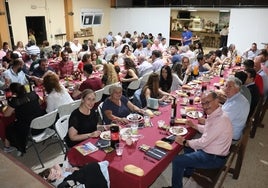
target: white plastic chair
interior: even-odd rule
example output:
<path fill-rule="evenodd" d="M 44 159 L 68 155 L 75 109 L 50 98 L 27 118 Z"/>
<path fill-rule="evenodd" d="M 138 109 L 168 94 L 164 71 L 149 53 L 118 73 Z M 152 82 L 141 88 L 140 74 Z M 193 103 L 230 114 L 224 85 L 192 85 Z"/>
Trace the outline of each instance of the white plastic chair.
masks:
<path fill-rule="evenodd" d="M 97 108 L 101 121 L 101 123 L 104 124 L 103 116 L 102 111 L 103 102 L 101 102 L 98 106 L 98 110 Z"/>
<path fill-rule="evenodd" d="M 137 80 L 135 80 L 131 82 L 130 83 L 127 88 L 127 89 L 126 93 L 129 94 L 129 91 L 135 91 L 136 90 L 140 88 L 140 85 L 142 77 Z M 128 97 L 131 101 L 133 98 L 134 92 L 133 93 L 130 97 L 129 95 Z"/>
<path fill-rule="evenodd" d="M 73 110 L 77 109 L 80 105 L 81 103 L 81 99 L 77 100 L 76 100 L 71 103 L 67 104 L 64 104 L 58 107 L 58 109 L 59 117 L 63 117 L 65 115 L 69 115 L 71 114 Z"/>
<path fill-rule="evenodd" d="M 64 139 L 68 132 L 68 128 L 70 115 L 65 115 L 60 118 L 59 118 L 55 124 L 55 129 L 60 139 L 62 144 L 65 149 L 65 151 L 68 151 L 68 147 L 64 140 Z"/>
<path fill-rule="evenodd" d="M 96 97 L 96 101 L 94 102 L 97 102 L 101 101 L 103 95 L 104 89 L 103 87 L 102 89 L 98 89 L 100 90 L 95 91 Z"/>
<path fill-rule="evenodd" d="M 152 71 L 149 72 L 143 75 L 141 80 L 140 87 L 142 87 L 147 83 L 149 76 L 154 72 Z"/>
<path fill-rule="evenodd" d="M 53 111 L 42 116 L 36 118 L 31 121 L 30 128 L 33 129 L 45 129 L 43 132 L 37 135 L 32 135 L 30 130 L 29 137 L 30 141 L 31 141 L 35 151 L 42 166 L 44 169 L 44 165 L 42 161 L 38 150 L 36 144 L 42 142 L 43 142 L 48 139 L 55 135 L 57 135 L 54 129 L 48 128 L 51 127 L 55 123 L 58 111 L 56 110 Z M 40 153 L 44 151 L 50 144 L 48 144 L 44 149 L 40 151 Z M 58 143 L 60 144 L 61 148 L 62 146 L 58 139 Z M 64 152 L 63 148 L 62 149 Z"/>

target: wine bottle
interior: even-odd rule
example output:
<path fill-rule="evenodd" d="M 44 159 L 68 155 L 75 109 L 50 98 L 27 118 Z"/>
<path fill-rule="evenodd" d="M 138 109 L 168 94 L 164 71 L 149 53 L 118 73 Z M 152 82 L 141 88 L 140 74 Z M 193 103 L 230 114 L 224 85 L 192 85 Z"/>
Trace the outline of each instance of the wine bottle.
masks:
<path fill-rule="evenodd" d="M 119 126 L 115 125 L 114 125 L 110 127 L 111 142 L 111 147 L 115 148 L 115 144 L 118 143 L 119 143 Z"/>
<path fill-rule="evenodd" d="M 220 71 L 220 77 L 223 77 L 224 71 L 224 64 L 222 63 Z"/>
<path fill-rule="evenodd" d="M 176 99 L 177 98 L 173 97 L 173 101 L 171 107 L 171 116 L 172 118 L 176 118 L 177 112 L 177 106 Z"/>

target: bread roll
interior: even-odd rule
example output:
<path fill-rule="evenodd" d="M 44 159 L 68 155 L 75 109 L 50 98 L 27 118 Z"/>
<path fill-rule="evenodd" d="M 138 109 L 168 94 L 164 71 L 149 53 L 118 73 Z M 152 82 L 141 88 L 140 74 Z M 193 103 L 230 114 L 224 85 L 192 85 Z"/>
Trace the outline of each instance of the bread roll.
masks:
<path fill-rule="evenodd" d="M 187 120 L 187 119 L 180 118 L 176 118 L 175 121 L 175 123 L 181 124 L 185 124 Z"/>
<path fill-rule="evenodd" d="M 195 111 L 196 109 L 196 107 L 185 107 L 185 111 L 187 112 L 191 111 Z"/>
<path fill-rule="evenodd" d="M 188 89 L 188 90 L 192 89 L 192 87 L 188 85 L 184 85 L 183 84 L 182 89 Z"/>
<path fill-rule="evenodd" d="M 200 97 L 195 97 L 194 100 L 194 102 L 200 102 Z"/>
<path fill-rule="evenodd" d="M 145 112 L 149 115 L 147 116 L 153 117 L 154 115 L 154 114 L 150 109 L 146 109 Z"/>
<path fill-rule="evenodd" d="M 144 174 L 144 173 L 143 169 L 140 168 L 134 165 L 130 164 L 125 166 L 124 167 L 124 171 L 138 176 L 143 176 Z"/>
<path fill-rule="evenodd" d="M 156 141 L 155 145 L 158 147 L 168 150 L 172 150 L 173 149 L 171 144 L 168 143 L 160 140 Z"/>

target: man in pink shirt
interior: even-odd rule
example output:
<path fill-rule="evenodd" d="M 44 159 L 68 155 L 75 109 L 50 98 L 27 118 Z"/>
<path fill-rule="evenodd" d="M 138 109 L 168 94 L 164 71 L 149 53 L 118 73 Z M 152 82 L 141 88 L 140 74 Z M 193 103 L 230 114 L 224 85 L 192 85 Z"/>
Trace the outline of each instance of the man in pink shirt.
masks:
<path fill-rule="evenodd" d="M 184 176 L 187 177 L 191 176 L 195 168 L 209 169 L 218 168 L 222 167 L 225 163 L 227 158 L 232 141 L 233 132 L 232 131 L 232 126 L 230 121 L 226 114 L 222 110 L 219 101 L 215 92 L 209 92 L 203 94 L 201 98 L 201 103 L 203 107 L 204 112 L 208 115 L 204 125 L 195 124 L 189 119 L 186 124 L 197 130 L 202 134 L 201 138 L 189 140 L 185 140 L 182 136 L 177 136 L 175 141 L 180 144 L 185 146 L 184 150 L 184 154 L 176 156 L 173 160 L 172 165 L 172 188 L 183 188 L 182 180 Z"/>

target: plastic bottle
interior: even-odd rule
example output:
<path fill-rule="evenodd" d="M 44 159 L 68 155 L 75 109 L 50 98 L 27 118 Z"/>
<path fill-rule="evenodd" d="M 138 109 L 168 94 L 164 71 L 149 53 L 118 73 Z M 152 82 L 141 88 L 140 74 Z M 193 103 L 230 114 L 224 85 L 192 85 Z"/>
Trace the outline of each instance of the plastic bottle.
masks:
<path fill-rule="evenodd" d="M 115 144 L 118 143 L 119 143 L 119 126 L 115 125 L 114 125 L 110 127 L 111 139 L 111 147 L 115 148 Z"/>

